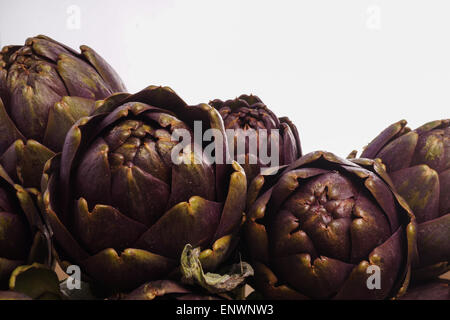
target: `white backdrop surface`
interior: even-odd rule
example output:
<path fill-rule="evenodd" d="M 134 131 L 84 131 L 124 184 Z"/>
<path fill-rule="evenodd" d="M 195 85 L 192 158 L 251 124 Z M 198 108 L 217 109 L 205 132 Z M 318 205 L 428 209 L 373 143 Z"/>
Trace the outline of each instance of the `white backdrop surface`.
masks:
<path fill-rule="evenodd" d="M 301 135 L 304 152 L 323 149 L 345 156 L 355 148 L 360 149 L 389 124 L 405 118 L 413 128 L 431 120 L 450 117 L 450 0 L 340 0 L 279 1 L 149 0 L 145 1 L 91 0 L 70 0 L 10 1 L 0 0 L 0 45 L 23 44 L 27 37 L 42 33 L 76 48 L 83 44 L 89 45 L 102 55 L 120 74 L 130 92 L 136 92 L 150 84 L 171 86 L 187 103 L 195 104 L 215 98 L 228 99 L 247 93 L 257 94 L 278 116 L 288 116 L 297 126 Z"/>

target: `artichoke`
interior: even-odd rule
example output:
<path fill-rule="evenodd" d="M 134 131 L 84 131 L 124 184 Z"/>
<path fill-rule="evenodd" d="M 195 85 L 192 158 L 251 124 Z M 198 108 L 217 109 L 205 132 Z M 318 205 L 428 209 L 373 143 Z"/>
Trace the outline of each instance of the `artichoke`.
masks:
<path fill-rule="evenodd" d="M 145 282 L 162 279 L 178 268 L 181 254 L 186 244 L 201 248 L 200 259 L 204 270 L 213 270 L 225 260 L 237 243 L 237 236 L 243 217 L 247 188 L 245 173 L 238 163 L 223 159 L 215 164 L 202 156 L 203 144 L 186 145 L 186 152 L 177 153 L 174 148 L 179 144 L 170 137 L 180 129 L 192 137 L 195 121 L 200 121 L 204 129 L 214 129 L 224 135 L 223 123 L 218 112 L 207 104 L 189 106 L 169 88 L 151 86 L 136 94 L 116 94 L 102 101 L 92 116 L 80 119 L 68 132 L 61 155 L 56 156 L 47 162 L 42 180 L 43 198 L 45 213 L 52 228 L 60 259 L 78 264 L 86 275 L 96 283 L 106 287 L 127 290 L 133 289 Z M 229 158 L 226 152 L 226 140 L 215 142 L 216 155 Z M 172 158 L 173 152 L 178 160 L 174 162 Z"/>
<path fill-rule="evenodd" d="M 233 150 L 234 159 L 238 161 L 244 168 L 249 183 L 260 173 L 260 169 L 269 165 L 273 167 L 290 164 L 302 155 L 301 146 L 298 132 L 296 126 L 286 117 L 278 118 L 257 96 L 244 94 L 233 100 L 224 101 L 217 99 L 211 101 L 208 103 L 219 111 L 224 121 L 225 130 L 232 130 L 233 137 L 228 136 L 229 140 L 234 139 Z M 270 148 L 276 146 L 278 150 L 277 154 L 271 154 Z M 266 130 L 267 134 L 261 135 L 261 129 Z M 267 150 L 262 150 L 260 146 L 268 146 Z M 277 130 L 278 136 L 270 137 Z M 238 147 L 239 142 L 243 144 L 243 149 Z M 270 163 L 269 161 L 275 160 L 276 163 Z M 270 143 L 272 138 L 275 144 Z M 259 140 L 264 139 L 265 143 Z M 254 144 L 255 149 L 251 150 Z M 267 160 L 263 161 L 264 156 Z"/>
<path fill-rule="evenodd" d="M 33 299 L 25 294 L 23 294 L 18 292 L 12 291 L 0 291 L 0 300 L 31 300 Z"/>
<path fill-rule="evenodd" d="M 257 176 L 249 188 L 249 194 L 261 193 L 251 205 L 245 227 L 245 242 L 255 270 L 254 287 L 266 297 L 278 299 L 378 299 L 393 298 L 402 295 L 407 288 L 411 261 L 414 256 L 415 235 L 415 218 L 406 204 L 393 190 L 389 178 L 378 161 L 359 159 L 352 162 L 323 151 L 317 151 L 304 156 L 293 163 L 273 182 L 266 183 L 264 175 Z M 378 266 L 380 286 L 376 286 L 371 277 Z"/>
<path fill-rule="evenodd" d="M 157 280 L 142 285 L 128 294 L 118 298 L 121 300 L 152 300 L 156 299 L 187 300 L 219 300 L 224 298 L 220 296 L 214 296 L 206 292 L 196 291 L 195 288 L 181 284 L 181 283 L 169 280 Z"/>
<path fill-rule="evenodd" d="M 406 126 L 407 122 L 403 120 L 393 124 L 380 133 L 362 152 L 361 157 L 373 159 L 380 158 L 384 164 L 398 192 L 407 202 L 416 217 L 418 224 L 418 246 L 419 260 L 414 262 L 414 277 L 423 279 L 433 277 L 450 270 L 450 119 L 430 122 L 412 131 Z"/>
<path fill-rule="evenodd" d="M 435 279 L 432 281 L 428 281 L 419 285 L 409 288 L 406 294 L 400 298 L 403 300 L 450 300 L 450 280 L 440 279 Z"/>
<path fill-rule="evenodd" d="M 95 109 L 95 100 L 103 99 L 115 92 L 127 91 L 119 77 L 103 58 L 88 46 L 81 46 L 81 54 L 68 47 L 45 36 L 39 36 L 27 39 L 24 46 L 5 46 L 0 53 L 0 134 L 0 162 L 12 178 L 26 187 L 39 187 L 44 162 L 61 150 L 66 133 L 79 118 L 89 115 Z"/>
<path fill-rule="evenodd" d="M 23 265 L 18 267 L 13 271 L 9 280 L 9 291 L 0 291 L 0 300 L 49 300 L 61 300 L 63 297 L 59 288 L 59 280 L 57 274 L 47 265 L 43 265 L 38 263 L 34 263 L 30 265 Z"/>
<path fill-rule="evenodd" d="M 50 233 L 42 221 L 34 201 L 35 197 L 22 187 L 14 183 L 4 170 L 0 165 L 0 290 L 7 288 L 9 279 L 12 272 L 18 266 L 34 262 L 38 262 L 51 265 L 50 246 Z"/>

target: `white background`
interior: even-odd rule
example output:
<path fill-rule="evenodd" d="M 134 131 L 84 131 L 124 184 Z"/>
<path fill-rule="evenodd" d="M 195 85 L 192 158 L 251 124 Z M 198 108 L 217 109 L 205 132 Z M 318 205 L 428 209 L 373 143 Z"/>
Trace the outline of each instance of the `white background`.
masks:
<path fill-rule="evenodd" d="M 351 150 L 365 145 L 386 126 L 401 119 L 407 119 L 411 127 L 416 127 L 427 121 L 449 117 L 450 93 L 450 0 L 386 0 L 234 1 L 191 0 L 187 1 L 131 0 L 126 1 L 98 0 L 44 1 L 0 0 L 0 45 L 23 44 L 26 38 L 38 34 L 45 34 L 76 49 L 81 43 L 91 46 L 111 63 L 122 77 L 130 92 L 135 92 L 151 84 L 171 86 L 187 103 L 195 104 L 215 98 L 228 99 L 244 93 L 255 93 L 279 116 L 288 116 L 297 124 L 305 152 L 322 149 L 346 156 Z"/>

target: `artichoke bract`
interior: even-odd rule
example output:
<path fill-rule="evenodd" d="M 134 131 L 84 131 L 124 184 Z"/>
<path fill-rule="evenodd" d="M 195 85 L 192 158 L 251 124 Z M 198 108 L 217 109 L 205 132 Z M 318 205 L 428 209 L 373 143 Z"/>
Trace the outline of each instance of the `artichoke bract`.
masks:
<path fill-rule="evenodd" d="M 404 293 L 408 284 L 411 260 L 414 256 L 415 242 L 415 218 L 404 201 L 394 192 L 389 179 L 379 162 L 364 159 L 351 162 L 321 150 L 306 155 L 291 164 L 275 181 L 265 186 L 265 177 L 261 175 L 254 179 L 248 193 L 261 193 L 250 207 L 245 227 L 245 241 L 255 272 L 254 285 L 266 298 L 283 299 L 383 299 L 396 297 Z"/>
<path fill-rule="evenodd" d="M 41 173 L 46 160 L 61 150 L 66 133 L 79 118 L 89 115 L 95 108 L 95 100 L 103 99 L 116 92 L 125 92 L 126 90 L 119 77 L 109 64 L 93 50 L 86 46 L 81 46 L 81 54 L 72 49 L 45 36 L 41 35 L 27 39 L 24 46 L 5 46 L 0 53 L 0 162 L 12 178 L 26 187 L 39 187 Z"/>
<path fill-rule="evenodd" d="M 398 192 L 407 202 L 417 218 L 418 226 L 418 246 L 419 260 L 414 263 L 414 276 L 421 278 L 433 277 L 445 272 L 450 269 L 450 119 L 429 122 L 412 131 L 408 128 L 405 119 L 393 124 L 380 133 L 362 152 L 361 157 L 368 158 L 380 158 L 384 164 Z"/>
<path fill-rule="evenodd" d="M 39 262 L 47 265 L 51 264 L 50 245 L 50 233 L 47 227 L 43 223 L 31 194 L 21 186 L 14 183 L 0 165 L 0 290 L 7 288 L 9 279 L 11 274 L 16 267 L 34 262 Z"/>
<path fill-rule="evenodd" d="M 450 300 L 450 280 L 440 279 L 433 279 L 435 280 L 425 282 L 413 287 L 408 288 L 408 292 L 400 298 L 403 300 Z"/>
<path fill-rule="evenodd" d="M 254 177 L 260 173 L 261 168 L 269 166 L 275 167 L 290 164 L 302 155 L 300 140 L 296 126 L 286 117 L 279 118 L 264 104 L 260 98 L 254 95 L 246 95 L 244 94 L 233 100 L 228 100 L 224 101 L 217 99 L 211 101 L 208 103 L 219 111 L 224 121 L 225 130 L 231 130 L 231 136 L 227 137 L 234 140 L 232 152 L 234 158 L 243 166 L 246 173 L 248 182 L 252 181 Z M 238 148 L 240 143 L 242 143 L 242 148 Z M 264 132 L 264 136 L 259 133 Z"/>
<path fill-rule="evenodd" d="M 158 280 L 153 282 L 145 283 L 125 296 L 118 298 L 121 300 L 153 300 L 157 299 L 174 300 L 219 300 L 225 298 L 218 296 L 214 296 L 202 291 L 197 292 L 192 289 L 198 289 L 170 280 Z"/>
<path fill-rule="evenodd" d="M 57 250 L 62 258 L 79 265 L 87 275 L 101 285 L 122 290 L 133 289 L 145 282 L 162 279 L 179 266 L 181 253 L 187 244 L 201 248 L 200 259 L 205 270 L 213 270 L 225 259 L 236 245 L 238 232 L 242 222 L 247 189 L 245 173 L 238 163 L 224 160 L 212 163 L 202 156 L 203 146 L 202 142 L 180 153 L 171 151 L 179 144 L 170 137 L 179 129 L 193 137 L 195 122 L 200 121 L 204 130 L 213 129 L 223 134 L 223 123 L 218 112 L 207 104 L 189 106 L 169 88 L 151 86 L 136 94 L 119 94 L 111 96 L 100 103 L 94 115 L 79 120 L 68 132 L 62 154 L 53 158 L 46 164 L 42 188 L 45 211 L 54 233 Z M 226 140 L 217 139 L 215 151 L 226 157 Z M 178 158 L 174 163 L 173 152 Z"/>

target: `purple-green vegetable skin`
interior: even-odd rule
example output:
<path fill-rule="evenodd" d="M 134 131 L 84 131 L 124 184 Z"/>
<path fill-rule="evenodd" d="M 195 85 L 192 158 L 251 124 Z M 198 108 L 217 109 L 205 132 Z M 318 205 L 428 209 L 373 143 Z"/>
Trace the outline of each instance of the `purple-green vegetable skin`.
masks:
<path fill-rule="evenodd" d="M 245 241 L 255 272 L 254 285 L 266 298 L 279 299 L 386 299 L 401 296 L 408 286 L 411 261 L 415 251 L 415 218 L 405 203 L 393 190 L 390 180 L 379 162 L 367 159 L 345 160 L 327 152 L 317 151 L 306 155 L 291 164 L 276 181 L 264 186 L 271 177 L 257 176 L 249 188 L 250 203 L 245 228 Z"/>
<path fill-rule="evenodd" d="M 0 165 L 0 290 L 8 289 L 9 278 L 13 270 L 18 266 L 35 262 L 50 265 L 50 234 L 46 226 L 43 224 L 32 196 L 29 192 L 22 187 L 13 183 L 2 167 Z"/>
<path fill-rule="evenodd" d="M 417 219 L 418 225 L 418 235 L 417 242 L 419 259 L 414 261 L 413 265 L 414 269 L 413 277 L 419 280 L 423 280 L 435 277 L 450 270 L 450 119 L 429 122 L 412 131 L 406 126 L 407 122 L 403 120 L 391 125 L 382 132 L 366 147 L 361 156 L 365 158 L 380 158 L 384 164 L 399 194 L 406 200 Z"/>
<path fill-rule="evenodd" d="M 414 286 L 410 287 L 405 295 L 400 298 L 403 300 L 450 300 L 450 280 L 440 279 L 432 279 L 434 280 L 424 282 Z"/>
<path fill-rule="evenodd" d="M 193 138 L 194 121 L 202 121 L 203 130 L 213 128 L 224 134 L 223 123 L 218 112 L 207 104 L 189 106 L 168 87 L 156 87 L 150 86 L 136 94 L 116 94 L 102 101 L 92 116 L 80 119 L 68 132 L 62 153 L 46 163 L 42 186 L 45 211 L 52 228 L 60 257 L 80 266 L 91 279 L 105 286 L 121 290 L 131 290 L 145 282 L 167 278 L 179 265 L 181 253 L 186 244 L 202 248 L 200 259 L 205 270 L 214 270 L 225 260 L 237 244 L 237 236 L 243 217 L 247 188 L 245 173 L 239 164 L 223 159 L 217 164 L 207 161 L 202 156 L 203 146 L 193 147 L 179 154 L 181 162 L 176 165 L 172 158 L 172 150 L 178 142 L 170 138 L 176 129 L 183 129 Z M 226 139 L 216 142 L 216 150 L 223 149 L 223 156 L 228 158 L 226 151 Z"/>
<path fill-rule="evenodd" d="M 3 47 L 0 53 L 0 162 L 11 177 L 25 187 L 39 187 L 44 163 L 57 152 L 61 151 L 66 133 L 77 120 L 90 114 L 95 108 L 95 100 L 103 99 L 116 92 L 126 92 L 125 88 L 117 74 L 105 60 L 89 47 L 81 46 L 81 54 L 72 49 L 45 36 L 41 35 L 27 39 L 24 46 L 11 45 Z"/>
<path fill-rule="evenodd" d="M 260 172 L 260 169 L 274 164 L 262 162 L 260 158 L 261 154 L 259 147 L 261 137 L 258 130 L 266 130 L 267 135 L 263 137 L 267 140 L 266 144 L 269 150 L 263 154 L 273 156 L 270 152 L 271 140 L 271 134 L 274 130 L 278 130 L 278 137 L 277 141 L 278 153 L 278 166 L 287 165 L 299 158 L 302 154 L 300 139 L 296 126 L 286 117 L 279 118 L 264 104 L 260 98 L 254 95 L 246 95 L 244 94 L 235 99 L 223 101 L 219 99 L 212 100 L 208 103 L 219 111 L 224 121 L 225 129 L 234 130 L 234 159 L 238 160 L 240 155 L 245 157 L 245 163 L 239 161 L 245 170 L 249 184 Z M 249 137 L 245 142 L 244 154 L 239 153 L 240 151 L 237 146 L 237 139 L 242 136 L 247 136 Z M 250 138 L 252 134 L 250 130 L 254 130 L 255 136 L 254 143 L 258 144 L 257 153 L 250 152 L 249 144 L 252 140 Z M 242 134 L 239 133 L 238 129 L 242 130 Z"/>
<path fill-rule="evenodd" d="M 175 300 L 219 300 L 224 298 L 219 296 L 209 295 L 204 292 L 194 292 L 192 287 L 186 286 L 178 282 L 169 280 L 157 280 L 142 285 L 131 292 L 118 299 L 123 300 L 152 300 L 156 299 Z"/>

